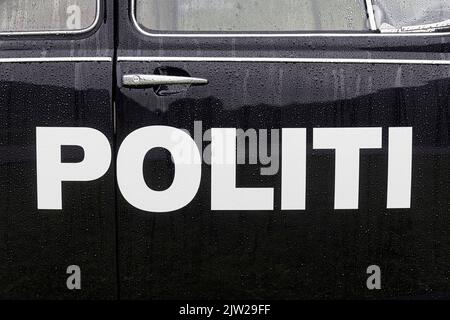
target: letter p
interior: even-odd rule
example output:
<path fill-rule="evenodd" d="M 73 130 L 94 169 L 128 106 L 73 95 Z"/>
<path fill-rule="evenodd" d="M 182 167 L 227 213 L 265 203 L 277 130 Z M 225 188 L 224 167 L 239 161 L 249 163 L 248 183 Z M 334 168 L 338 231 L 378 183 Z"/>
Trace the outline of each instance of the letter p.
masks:
<path fill-rule="evenodd" d="M 36 136 L 37 142 L 36 149 L 37 161 L 37 184 L 38 210 L 62 210 L 62 181 L 92 181 L 100 178 L 108 171 L 111 161 L 111 148 L 108 140 L 105 135 L 97 130 L 89 128 L 68 128 L 38 127 L 36 131 Z M 63 163 L 61 157 L 61 146 L 76 146 L 81 147 L 84 151 L 84 160 L 78 163 Z"/>

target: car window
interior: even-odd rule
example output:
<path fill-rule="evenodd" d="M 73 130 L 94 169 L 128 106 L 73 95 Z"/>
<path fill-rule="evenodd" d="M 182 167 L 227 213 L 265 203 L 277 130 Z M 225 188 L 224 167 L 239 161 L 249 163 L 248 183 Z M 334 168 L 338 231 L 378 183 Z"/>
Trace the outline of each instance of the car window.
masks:
<path fill-rule="evenodd" d="M 135 10 L 136 18 L 141 27 L 147 30 L 171 32 L 260 32 L 320 31 L 325 30 L 336 31 L 369 30 L 367 14 L 364 1 L 360 0 L 132 0 L 136 1 Z"/>
<path fill-rule="evenodd" d="M 83 30 L 88 28 L 94 24 L 97 13 L 97 0 L 0 0 L 0 32 L 24 32 L 57 31 Z"/>
<path fill-rule="evenodd" d="M 407 27 L 425 25 L 446 22 L 450 24 L 450 0 L 373 0 L 376 21 L 379 29 L 385 29 L 394 28 L 398 29 Z"/>

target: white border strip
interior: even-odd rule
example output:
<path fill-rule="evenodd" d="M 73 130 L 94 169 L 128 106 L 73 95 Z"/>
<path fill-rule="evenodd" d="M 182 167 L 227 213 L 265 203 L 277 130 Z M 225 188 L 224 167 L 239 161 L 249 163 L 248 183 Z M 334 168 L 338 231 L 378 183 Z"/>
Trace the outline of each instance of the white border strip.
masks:
<path fill-rule="evenodd" d="M 96 5 L 96 14 L 93 24 L 88 27 L 84 29 L 78 30 L 64 30 L 48 31 L 42 30 L 44 31 L 16 31 L 4 32 L 0 32 L 0 36 L 23 36 L 32 35 L 30 36 L 37 35 L 75 35 L 87 33 L 94 29 L 98 24 L 100 20 L 101 12 L 101 0 L 97 0 Z"/>
<path fill-rule="evenodd" d="M 237 62 L 260 63 L 326 63 L 333 64 L 331 63 L 348 64 L 398 64 L 421 65 L 450 65 L 450 60 L 424 60 L 402 59 L 364 59 L 318 58 L 273 58 L 251 57 L 130 57 L 122 56 L 124 57 L 118 57 L 118 62 Z"/>
<path fill-rule="evenodd" d="M 397 37 L 439 37 L 450 36 L 450 32 L 419 33 L 421 32 L 413 33 L 378 33 L 374 32 L 348 33 L 291 33 L 258 33 L 186 33 L 159 33 L 156 31 L 150 32 L 143 29 L 137 20 L 136 15 L 136 0 L 129 0 L 131 3 L 131 19 L 134 26 L 142 35 L 153 37 L 163 37 L 208 38 L 216 37 L 217 38 L 255 38 L 262 37 L 264 38 L 269 37 L 276 38 L 299 37 L 329 37 L 333 38 L 340 37 Z M 368 22 L 372 24 L 376 21 Z"/>
<path fill-rule="evenodd" d="M 0 63 L 34 63 L 55 62 L 111 62 L 114 60 L 110 57 L 44 57 L 40 58 L 0 58 Z"/>

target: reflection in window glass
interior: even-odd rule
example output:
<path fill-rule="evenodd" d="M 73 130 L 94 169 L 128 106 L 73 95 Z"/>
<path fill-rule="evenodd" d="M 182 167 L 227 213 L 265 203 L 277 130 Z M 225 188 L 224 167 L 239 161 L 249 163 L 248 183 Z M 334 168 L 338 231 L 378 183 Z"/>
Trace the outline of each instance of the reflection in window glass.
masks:
<path fill-rule="evenodd" d="M 82 30 L 89 28 L 95 21 L 97 6 L 97 0 L 0 0 L 0 32 L 23 32 L 48 31 Z"/>
<path fill-rule="evenodd" d="M 380 29 L 399 28 L 410 26 L 415 26 L 442 22 L 450 19 L 450 0 L 373 0 L 376 20 L 377 24 Z"/>
<path fill-rule="evenodd" d="M 246 32 L 315 31 L 328 30 L 332 31 L 345 30 L 368 30 L 367 13 L 364 1 L 358 0 L 136 0 L 136 16 L 138 21 L 145 29 L 162 31 L 211 32 Z"/>

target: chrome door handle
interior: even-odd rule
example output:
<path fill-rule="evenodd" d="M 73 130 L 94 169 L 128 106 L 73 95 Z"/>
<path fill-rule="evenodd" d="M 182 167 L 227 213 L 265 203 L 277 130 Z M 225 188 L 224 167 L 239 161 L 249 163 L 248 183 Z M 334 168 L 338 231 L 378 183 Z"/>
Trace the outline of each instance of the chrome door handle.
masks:
<path fill-rule="evenodd" d="M 131 87 L 150 87 L 162 85 L 204 85 L 208 84 L 208 80 L 206 79 L 190 77 L 173 76 L 165 75 L 151 75 L 135 74 L 130 75 L 123 75 L 123 85 Z"/>

